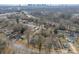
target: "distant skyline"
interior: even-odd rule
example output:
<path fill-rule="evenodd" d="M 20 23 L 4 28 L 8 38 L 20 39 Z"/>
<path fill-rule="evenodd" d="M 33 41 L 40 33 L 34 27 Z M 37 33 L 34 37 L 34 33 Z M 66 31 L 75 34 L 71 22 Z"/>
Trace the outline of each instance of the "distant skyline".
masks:
<path fill-rule="evenodd" d="M 13 5 L 21 5 L 34 4 L 51 4 L 55 5 L 64 4 L 79 4 L 79 0 L 0 0 L 0 4 L 6 4 L 10 5 L 8 4 Z"/>

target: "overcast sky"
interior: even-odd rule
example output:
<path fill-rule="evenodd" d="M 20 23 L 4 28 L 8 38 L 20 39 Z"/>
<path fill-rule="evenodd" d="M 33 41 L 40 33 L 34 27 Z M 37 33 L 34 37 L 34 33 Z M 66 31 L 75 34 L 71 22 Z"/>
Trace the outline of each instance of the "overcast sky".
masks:
<path fill-rule="evenodd" d="M 23 5 L 28 4 L 79 4 L 79 0 L 0 0 L 0 4 L 19 4 Z"/>

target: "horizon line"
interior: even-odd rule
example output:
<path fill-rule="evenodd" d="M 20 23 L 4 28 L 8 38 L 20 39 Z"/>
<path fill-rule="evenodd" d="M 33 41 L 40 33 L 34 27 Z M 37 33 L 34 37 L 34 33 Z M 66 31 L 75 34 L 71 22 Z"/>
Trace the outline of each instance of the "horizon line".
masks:
<path fill-rule="evenodd" d="M 0 4 L 1 7 L 1 5 L 4 6 L 24 6 L 33 5 L 31 4 Z M 79 5 L 79 4 L 32 4 L 35 5 L 49 5 L 54 6 L 57 5 L 55 6 L 64 5 Z"/>

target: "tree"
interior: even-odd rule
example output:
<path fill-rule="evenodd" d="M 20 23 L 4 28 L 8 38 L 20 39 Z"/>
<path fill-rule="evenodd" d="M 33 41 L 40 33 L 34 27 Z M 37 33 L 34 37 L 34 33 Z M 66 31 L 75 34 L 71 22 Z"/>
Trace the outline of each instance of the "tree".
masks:
<path fill-rule="evenodd" d="M 0 33 L 0 53 L 5 53 L 5 49 L 7 46 L 7 38 L 5 34 L 4 33 Z"/>
<path fill-rule="evenodd" d="M 24 34 L 25 29 L 26 28 L 22 27 L 20 33 L 23 34 Z"/>
<path fill-rule="evenodd" d="M 45 39 L 42 35 L 39 35 L 38 38 L 37 43 L 39 51 L 40 54 L 42 47 L 43 42 L 44 44 Z"/>
<path fill-rule="evenodd" d="M 31 30 L 29 29 L 27 29 L 26 32 L 27 44 L 29 48 L 30 40 L 32 39 L 31 34 Z"/>
<path fill-rule="evenodd" d="M 4 49 L 6 48 L 6 42 L 1 39 L 0 42 L 0 53 L 5 53 Z"/>
<path fill-rule="evenodd" d="M 42 43 L 41 39 L 38 39 L 37 43 L 39 51 L 39 54 L 41 52 L 42 44 Z"/>
<path fill-rule="evenodd" d="M 33 47 L 34 49 L 37 41 L 36 40 L 36 38 L 35 40 L 34 38 L 30 40 L 30 43 Z"/>
<path fill-rule="evenodd" d="M 54 34 L 58 34 L 58 32 L 56 28 L 54 31 Z"/>
<path fill-rule="evenodd" d="M 30 33 L 27 33 L 27 42 L 29 48 L 29 43 Z"/>
<path fill-rule="evenodd" d="M 30 42 L 32 45 L 33 43 L 34 48 L 36 44 L 37 46 L 38 50 L 39 48 L 39 53 L 40 53 L 42 49 L 42 45 L 44 42 L 45 41 L 43 36 L 39 34 L 38 34 L 34 36 Z"/>
<path fill-rule="evenodd" d="M 16 19 L 17 25 L 19 22 L 19 17 L 17 15 Z"/>
<path fill-rule="evenodd" d="M 52 43 L 48 43 L 47 47 L 50 54 L 52 47 Z"/>
<path fill-rule="evenodd" d="M 62 25 L 64 24 L 60 24 L 59 28 L 57 29 L 62 30 L 66 30 L 65 26 Z"/>

